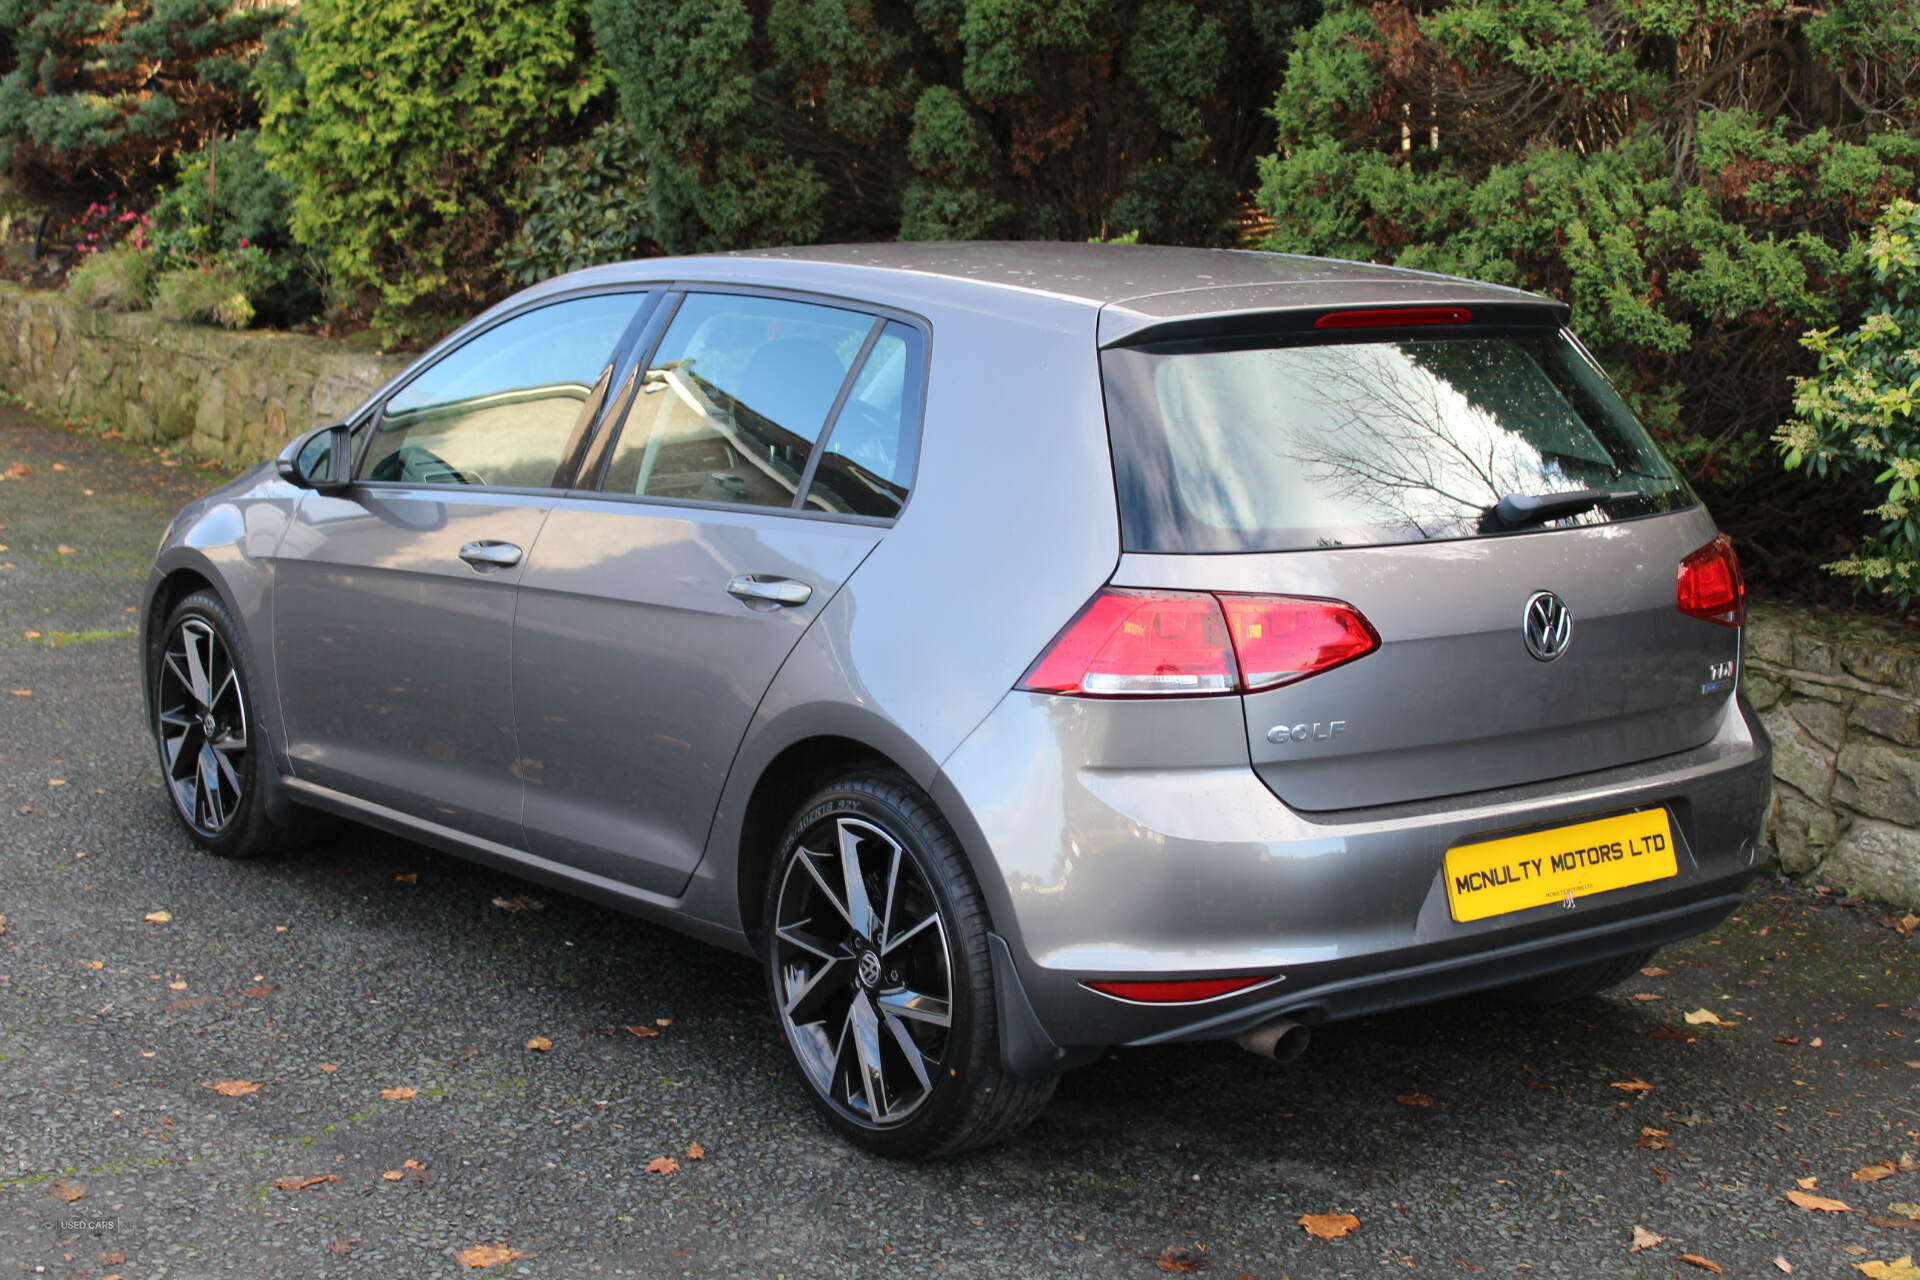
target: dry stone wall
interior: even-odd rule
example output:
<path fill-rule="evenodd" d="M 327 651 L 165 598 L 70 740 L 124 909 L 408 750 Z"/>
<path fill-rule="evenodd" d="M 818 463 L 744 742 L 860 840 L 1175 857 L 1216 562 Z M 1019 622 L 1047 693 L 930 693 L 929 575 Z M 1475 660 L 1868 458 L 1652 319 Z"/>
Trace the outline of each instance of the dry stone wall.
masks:
<path fill-rule="evenodd" d="M 1768 833 L 1782 870 L 1853 892 L 1920 910 L 1920 647 L 1889 624 L 1780 607 L 1755 608 L 1745 640 L 1745 690 L 1774 737 L 1775 792 Z"/>
<path fill-rule="evenodd" d="M 130 439 L 157 443 L 180 442 L 190 456 L 241 465 L 272 456 L 286 440 L 309 427 L 342 417 L 403 367 L 405 358 L 353 350 L 344 344 L 298 335 L 263 332 L 237 332 L 167 321 L 148 313 L 113 313 L 81 307 L 57 293 L 34 292 L 0 281 L 0 387 L 61 415 L 111 422 Z"/>

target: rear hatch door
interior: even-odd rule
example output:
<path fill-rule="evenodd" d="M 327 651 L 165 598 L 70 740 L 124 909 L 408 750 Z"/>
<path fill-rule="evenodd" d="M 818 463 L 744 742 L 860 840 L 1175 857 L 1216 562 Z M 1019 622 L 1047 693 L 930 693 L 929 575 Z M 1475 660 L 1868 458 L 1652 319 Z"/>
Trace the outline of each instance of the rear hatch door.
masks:
<path fill-rule="evenodd" d="M 1350 663 L 1244 697 L 1253 766 L 1280 798 L 1299 810 L 1335 810 L 1458 794 L 1583 773 L 1684 750 L 1711 738 L 1732 695 L 1739 629 L 1683 613 L 1676 598 L 1683 560 L 1715 540 L 1712 522 L 1580 346 L 1562 331 L 1457 309 L 1314 329 L 1315 314 L 1231 333 L 1167 334 L 1102 353 L 1126 548 L 1116 585 L 1314 597 L 1353 604 L 1379 633 L 1379 649 Z"/>

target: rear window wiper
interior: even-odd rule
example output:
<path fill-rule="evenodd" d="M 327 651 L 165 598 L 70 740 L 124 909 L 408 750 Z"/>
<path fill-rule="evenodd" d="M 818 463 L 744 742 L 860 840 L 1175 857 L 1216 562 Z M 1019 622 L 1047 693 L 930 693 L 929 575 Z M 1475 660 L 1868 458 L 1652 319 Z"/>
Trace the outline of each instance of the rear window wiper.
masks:
<path fill-rule="evenodd" d="M 1637 489 L 1578 489 L 1543 495 L 1508 494 L 1482 514 L 1481 532 L 1497 532 L 1521 529 L 1626 500 L 1645 498 L 1644 491 Z"/>

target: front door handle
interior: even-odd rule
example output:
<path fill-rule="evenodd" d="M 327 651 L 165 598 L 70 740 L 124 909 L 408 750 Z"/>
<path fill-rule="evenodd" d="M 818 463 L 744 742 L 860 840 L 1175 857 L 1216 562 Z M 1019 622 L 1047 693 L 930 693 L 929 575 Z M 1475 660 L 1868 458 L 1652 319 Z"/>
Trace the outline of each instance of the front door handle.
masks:
<path fill-rule="evenodd" d="M 480 540 L 465 544 L 458 552 L 459 558 L 478 571 L 490 572 L 516 565 L 521 560 L 523 553 L 522 548 L 509 542 L 489 540 Z"/>
<path fill-rule="evenodd" d="M 811 598 L 812 588 L 809 584 L 788 578 L 762 575 L 739 575 L 731 579 L 726 588 L 729 594 L 755 608 L 771 608 L 803 605 Z"/>

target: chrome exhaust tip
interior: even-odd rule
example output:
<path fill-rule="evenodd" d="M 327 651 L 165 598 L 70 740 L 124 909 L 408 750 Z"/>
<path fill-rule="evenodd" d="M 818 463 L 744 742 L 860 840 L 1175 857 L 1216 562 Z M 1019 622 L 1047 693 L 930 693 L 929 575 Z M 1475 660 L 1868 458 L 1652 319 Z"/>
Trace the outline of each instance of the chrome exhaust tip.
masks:
<path fill-rule="evenodd" d="M 1286 1018 L 1280 1018 L 1243 1033 L 1236 1038 L 1236 1043 L 1246 1050 L 1279 1063 L 1289 1063 L 1299 1058 L 1307 1050 L 1311 1033 L 1307 1026 Z"/>

